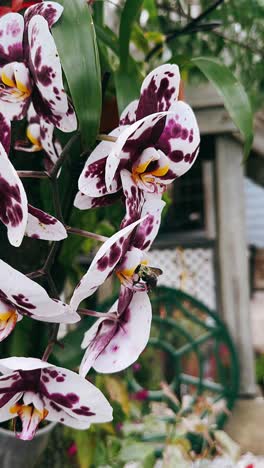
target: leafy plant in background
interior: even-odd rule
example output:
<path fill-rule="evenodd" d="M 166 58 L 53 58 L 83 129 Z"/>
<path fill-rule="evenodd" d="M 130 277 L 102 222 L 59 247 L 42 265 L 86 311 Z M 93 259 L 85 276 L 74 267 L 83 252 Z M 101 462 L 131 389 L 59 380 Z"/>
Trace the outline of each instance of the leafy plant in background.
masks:
<path fill-rule="evenodd" d="M 155 35 L 144 35 L 139 20 L 140 12 L 149 11 L 154 19 L 152 3 L 139 0 L 127 0 L 121 9 L 119 35 L 105 26 L 103 2 L 92 4 L 95 28 L 90 7 L 84 0 L 62 1 L 58 2 L 36 2 L 22 13 L 0 12 L 1 45 L 0 130 L 1 151 L 0 173 L 0 217 L 7 230 L 9 241 L 13 247 L 3 251 L 0 267 L 1 333 L 3 356 L 17 355 L 0 360 L 2 376 L 0 380 L 2 398 L 1 421 L 20 417 L 23 430 L 16 429 L 18 437 L 27 440 L 33 437 L 41 420 L 59 421 L 74 428 L 86 429 L 93 422 L 108 422 L 111 418 L 111 407 L 100 391 L 84 379 L 89 369 L 110 373 L 124 369 L 135 361 L 147 343 L 151 324 L 151 307 L 148 295 L 161 271 L 147 264 L 147 252 L 157 234 L 164 204 L 162 196 L 168 185 L 191 168 L 198 154 L 200 138 L 197 123 L 191 108 L 181 98 L 181 81 L 178 67 L 173 59 L 152 70 L 152 61 L 148 67 L 128 51 L 131 43 L 138 45 L 138 37 L 150 43 Z M 227 68 L 209 58 L 190 59 L 220 90 L 232 117 L 245 138 L 245 157 L 248 153 L 252 139 L 252 116 L 248 99 L 243 89 Z M 82 345 L 86 350 L 80 369 L 80 375 L 47 362 L 58 339 L 59 323 L 75 324 L 81 316 L 96 317 L 97 321 L 86 331 Z M 106 314 L 90 310 L 96 303 L 91 301 L 88 307 L 80 308 L 81 302 L 91 296 L 112 272 L 120 279 L 119 299 Z M 95 243 L 103 242 L 79 284 L 71 291 L 81 276 L 76 258 L 79 253 L 93 254 Z M 99 129 L 104 107 L 111 96 L 111 117 L 117 116 L 117 105 L 121 118 L 106 119 L 107 129 Z M 70 280 L 70 305 L 61 301 L 66 279 Z M 7 8 L 19 9 L 29 5 L 22 3 L 10 6 L 7 1 Z M 215 8 L 210 8 L 197 20 L 193 20 L 196 25 Z M 90 318 L 84 318 L 82 322 L 90 326 Z M 38 207 L 31 206 L 31 199 Z"/>

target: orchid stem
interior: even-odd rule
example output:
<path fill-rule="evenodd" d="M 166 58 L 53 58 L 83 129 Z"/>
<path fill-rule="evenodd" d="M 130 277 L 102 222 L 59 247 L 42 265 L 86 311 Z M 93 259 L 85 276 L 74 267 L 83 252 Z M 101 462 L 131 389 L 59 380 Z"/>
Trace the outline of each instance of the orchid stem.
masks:
<path fill-rule="evenodd" d="M 45 179 L 49 178 L 49 176 L 48 172 L 42 171 L 17 171 L 19 178 L 26 178 Z"/>
<path fill-rule="evenodd" d="M 53 324 L 53 328 L 49 342 L 46 348 L 42 357 L 43 362 L 44 361 L 47 361 L 49 357 L 52 352 L 53 348 L 57 341 L 57 338 L 60 324 L 58 323 L 59 324 L 55 323 L 57 324 Z"/>
<path fill-rule="evenodd" d="M 50 180 L 51 184 L 52 192 L 54 208 L 55 210 L 56 216 L 62 223 L 63 221 L 63 217 L 60 199 L 59 189 L 58 184 L 58 180 L 56 179 L 52 179 Z"/>
<path fill-rule="evenodd" d="M 45 263 L 42 269 L 45 275 L 47 273 L 52 265 L 54 261 L 55 256 L 59 247 L 59 242 L 54 242 L 51 248 Z"/>
<path fill-rule="evenodd" d="M 61 167 L 68 156 L 70 152 L 71 147 L 77 142 L 80 136 L 79 132 L 78 132 L 72 136 L 63 149 L 58 159 L 54 165 L 50 173 L 51 180 L 52 179 L 56 179 L 58 173 Z"/>
<path fill-rule="evenodd" d="M 100 242 L 105 242 L 109 238 L 98 234 L 89 232 L 81 229 L 68 226 L 66 226 L 67 233 L 68 232 L 72 234 L 78 235 L 82 237 L 90 238 L 96 240 Z"/>
<path fill-rule="evenodd" d="M 77 310 L 77 314 L 78 313 L 81 315 L 90 316 L 100 318 L 104 318 L 106 317 L 106 313 L 103 313 L 90 310 L 86 309 L 83 309 L 81 308 Z"/>
<path fill-rule="evenodd" d="M 102 141 L 115 142 L 117 141 L 117 137 L 111 136 L 104 134 L 100 134 L 98 135 L 97 136 L 97 140 Z"/>
<path fill-rule="evenodd" d="M 45 272 L 42 270 L 37 270 L 27 274 L 26 276 L 31 279 L 34 279 L 39 278 L 43 276 L 45 276 Z"/>

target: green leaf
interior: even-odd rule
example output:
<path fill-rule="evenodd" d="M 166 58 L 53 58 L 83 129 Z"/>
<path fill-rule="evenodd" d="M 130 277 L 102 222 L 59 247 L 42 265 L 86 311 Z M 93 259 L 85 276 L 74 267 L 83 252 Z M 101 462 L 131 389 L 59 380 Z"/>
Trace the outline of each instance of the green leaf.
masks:
<path fill-rule="evenodd" d="M 120 23 L 119 34 L 120 63 L 120 70 L 126 70 L 128 66 L 129 49 L 129 45 L 133 24 L 138 14 L 144 0 L 127 0 L 122 11 Z"/>
<path fill-rule="evenodd" d="M 112 31 L 111 29 L 106 26 L 102 27 L 96 24 L 95 27 L 96 33 L 98 38 L 102 43 L 108 47 L 117 55 L 119 55 L 119 46 L 118 41 L 116 36 Z"/>
<path fill-rule="evenodd" d="M 93 22 L 86 0 L 60 0 L 64 10 L 61 20 L 56 24 L 52 30 L 56 43 L 63 68 L 68 84 L 74 105 L 78 118 L 84 149 L 88 149 L 95 141 L 99 126 L 101 111 L 101 77 L 97 45 Z"/>
<path fill-rule="evenodd" d="M 199 57 L 191 60 L 191 62 L 198 67 L 205 76 L 211 81 L 223 98 L 225 106 L 235 124 L 240 131 L 244 138 L 245 143 L 244 150 L 244 161 L 248 157 L 253 140 L 253 116 L 250 102 L 243 86 L 234 76 L 230 70 L 224 65 L 213 59 L 205 57 Z"/>
<path fill-rule="evenodd" d="M 90 318 L 84 318 L 80 323 L 75 330 L 68 333 L 62 340 L 63 348 L 58 346 L 54 347 L 53 351 L 52 356 L 56 363 L 62 367 L 64 367 L 72 369 L 76 369 L 79 365 L 82 359 L 84 352 L 81 348 L 81 343 L 83 339 L 84 333 L 88 330 L 91 325 L 91 321 Z"/>
<path fill-rule="evenodd" d="M 122 69 L 117 70 L 115 74 L 115 80 L 117 100 L 119 113 L 120 114 L 129 103 L 134 100 L 139 98 L 140 89 L 142 81 L 141 73 L 138 66 L 136 62 L 131 58 L 129 61 L 128 68 L 126 71 Z"/>

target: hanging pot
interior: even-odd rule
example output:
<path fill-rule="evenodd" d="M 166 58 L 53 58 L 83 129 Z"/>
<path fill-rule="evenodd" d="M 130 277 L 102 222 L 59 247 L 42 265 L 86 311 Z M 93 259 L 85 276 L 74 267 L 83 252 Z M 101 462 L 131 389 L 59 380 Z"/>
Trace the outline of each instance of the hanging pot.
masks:
<path fill-rule="evenodd" d="M 39 430 L 33 440 L 29 441 L 23 441 L 16 438 L 14 432 L 1 428 L 0 429 L 0 464 L 1 468 L 33 468 L 36 464 L 40 456 L 46 448 L 47 446 L 50 435 L 56 424 L 55 422 L 54 422 Z"/>

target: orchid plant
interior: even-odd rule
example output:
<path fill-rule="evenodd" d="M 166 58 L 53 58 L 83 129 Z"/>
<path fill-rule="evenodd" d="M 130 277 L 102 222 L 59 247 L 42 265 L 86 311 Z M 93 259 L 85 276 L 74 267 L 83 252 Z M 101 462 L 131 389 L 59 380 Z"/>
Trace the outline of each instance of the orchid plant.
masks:
<path fill-rule="evenodd" d="M 50 337 L 41 359 L 34 357 L 11 357 L 0 359 L 0 422 L 13 419 L 17 438 L 31 440 L 42 420 L 56 421 L 74 428 L 87 429 L 91 424 L 110 421 L 112 417 L 111 406 L 100 391 L 85 378 L 92 366 L 97 372 L 112 373 L 125 369 L 136 361 L 148 342 L 151 323 L 151 305 L 148 292 L 157 284 L 157 278 L 162 272 L 157 265 L 149 265 L 148 252 L 157 235 L 165 202 L 164 195 L 169 185 L 191 168 L 199 154 L 200 136 L 196 118 L 190 106 L 180 98 L 181 79 L 178 65 L 166 63 L 155 68 L 144 79 L 137 99 L 123 104 L 119 122 L 109 134 L 97 132 L 101 110 L 101 77 L 98 62 L 98 50 L 90 10 L 92 2 L 62 0 L 58 2 L 46 1 L 25 2 L 17 1 L 0 9 L 0 220 L 5 225 L 8 239 L 14 250 L 22 245 L 24 237 L 47 242 L 48 254 L 44 264 L 35 271 L 23 273 L 0 259 L 0 341 L 6 340 L 24 317 L 50 324 Z M 102 243 L 87 271 L 75 287 L 68 304 L 63 299 L 52 273 L 64 240 L 73 235 L 90 238 Z M 66 203 L 88 214 L 91 209 L 112 205 L 119 199 L 126 212 L 119 221 L 120 229 L 109 238 L 67 224 L 60 192 L 71 192 L 73 186 L 75 198 Z M 60 324 L 75 324 L 87 315 L 97 319 L 84 335 L 81 347 L 85 350 L 78 374 L 47 362 L 57 341 Z M 110 275 L 115 275 L 121 283 L 119 297 L 108 312 L 99 312 L 82 307 L 82 302 L 93 295 Z M 45 181 L 49 188 L 49 198 L 53 199 L 55 216 L 32 205 L 26 179 Z M 18 170 L 14 151 L 34 154 L 43 170 Z M 64 178 L 64 171 L 72 154 L 78 162 L 79 178 L 77 191 L 73 177 Z M 25 136 L 19 139 L 15 130 L 22 119 L 26 124 Z M 120 44 L 120 70 L 124 71 L 123 52 Z M 85 163 L 83 155 L 89 156 Z"/>

